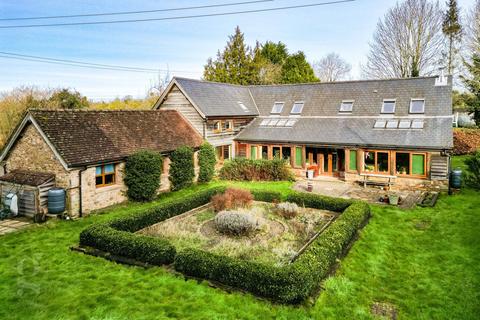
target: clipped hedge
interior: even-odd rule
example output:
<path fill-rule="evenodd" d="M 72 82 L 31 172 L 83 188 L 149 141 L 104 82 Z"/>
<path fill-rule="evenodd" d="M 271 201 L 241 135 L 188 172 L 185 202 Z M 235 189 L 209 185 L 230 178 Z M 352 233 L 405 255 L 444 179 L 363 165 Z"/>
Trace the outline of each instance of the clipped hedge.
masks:
<path fill-rule="evenodd" d="M 298 192 L 292 192 L 287 196 L 286 201 L 295 203 L 301 206 L 306 207 L 337 212 L 342 212 L 352 204 L 353 200 L 350 199 L 336 198 L 320 195 L 312 193 Z"/>
<path fill-rule="evenodd" d="M 220 178 L 225 180 L 246 181 L 254 181 L 252 180 L 261 181 L 293 181 L 294 177 L 285 160 L 279 159 L 268 160 L 264 159 L 257 159 L 257 160 L 242 158 L 235 158 L 225 162 L 219 173 Z"/>
<path fill-rule="evenodd" d="M 170 156 L 170 161 L 171 159 L 169 174 L 169 179 L 171 183 L 171 190 L 174 191 L 182 189 L 190 186 L 193 184 L 193 180 L 195 176 L 194 163 L 194 153 L 193 149 L 187 146 L 183 146 L 176 149 Z"/>
<path fill-rule="evenodd" d="M 163 162 L 162 156 L 158 152 L 146 150 L 142 150 L 128 157 L 125 166 L 125 173 L 124 182 L 127 187 L 127 195 L 129 199 L 136 201 L 148 201 L 152 200 L 160 186 L 160 179 L 162 170 Z"/>
<path fill-rule="evenodd" d="M 317 208 L 339 211 L 342 206 L 347 206 L 345 210 L 331 225 L 325 232 L 320 235 L 294 263 L 284 267 L 279 267 L 257 263 L 229 257 L 217 255 L 196 249 L 187 249 L 176 253 L 174 265 L 176 270 L 187 275 L 220 282 L 227 285 L 243 289 L 258 295 L 286 303 L 297 303 L 306 299 L 319 285 L 321 280 L 325 278 L 335 263 L 336 259 L 342 255 L 357 231 L 366 221 L 370 214 L 369 206 L 362 202 L 350 202 L 350 205 L 340 199 L 327 198 L 315 195 L 309 195 L 305 197 L 301 194 L 294 194 L 290 198 L 296 200 L 302 199 L 306 206 L 313 205 Z M 314 197 L 319 197 L 315 201 Z"/>
<path fill-rule="evenodd" d="M 215 172 L 216 157 L 215 150 L 213 146 L 207 142 L 204 142 L 201 146 L 198 155 L 199 174 L 198 178 L 198 182 L 207 182 L 211 181 L 214 176 Z"/>
<path fill-rule="evenodd" d="M 225 187 L 215 187 L 198 192 L 186 198 L 182 198 L 166 202 L 142 212 L 137 212 L 115 220 L 105 223 L 93 225 L 82 231 L 80 235 L 80 244 L 84 246 L 89 246 L 112 254 L 129 258 L 139 261 L 152 264 L 159 265 L 172 263 L 176 252 L 174 247 L 171 243 L 164 239 L 134 234 L 134 232 L 177 215 L 188 211 L 210 202 L 211 197 L 216 194 L 224 191 Z"/>

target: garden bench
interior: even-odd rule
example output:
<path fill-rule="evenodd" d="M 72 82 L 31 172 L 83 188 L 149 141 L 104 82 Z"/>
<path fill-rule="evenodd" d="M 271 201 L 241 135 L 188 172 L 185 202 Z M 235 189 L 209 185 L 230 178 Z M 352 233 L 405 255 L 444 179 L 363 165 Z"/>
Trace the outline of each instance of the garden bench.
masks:
<path fill-rule="evenodd" d="M 367 184 L 381 186 L 385 186 L 389 187 L 395 183 L 394 181 L 396 178 L 396 176 L 388 175 L 365 173 L 361 173 L 360 176 L 362 176 L 363 180 L 359 182 L 363 183 L 364 188 L 366 188 Z M 378 180 L 380 179 L 385 179 L 383 180 Z"/>

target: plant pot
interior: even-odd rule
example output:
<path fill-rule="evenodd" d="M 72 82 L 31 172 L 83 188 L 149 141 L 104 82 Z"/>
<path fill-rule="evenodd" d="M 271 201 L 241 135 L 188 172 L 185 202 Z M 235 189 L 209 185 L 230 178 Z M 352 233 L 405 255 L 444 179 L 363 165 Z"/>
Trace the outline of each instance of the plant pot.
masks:
<path fill-rule="evenodd" d="M 389 203 L 392 205 L 398 205 L 399 197 L 400 196 L 394 195 L 389 195 Z"/>

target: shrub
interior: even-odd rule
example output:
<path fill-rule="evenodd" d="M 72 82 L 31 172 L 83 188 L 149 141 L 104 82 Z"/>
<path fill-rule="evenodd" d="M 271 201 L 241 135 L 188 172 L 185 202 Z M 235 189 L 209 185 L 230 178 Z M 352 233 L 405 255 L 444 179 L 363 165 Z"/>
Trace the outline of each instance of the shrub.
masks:
<path fill-rule="evenodd" d="M 172 263 L 176 252 L 174 246 L 164 239 L 140 235 L 132 233 L 148 226 L 162 221 L 166 219 L 185 212 L 205 204 L 209 202 L 212 196 L 225 190 L 222 186 L 201 191 L 188 197 L 166 202 L 142 212 L 136 212 L 110 222 L 93 225 L 87 228 L 80 233 L 80 244 L 84 246 L 89 246 L 112 254 L 129 258 L 139 261 L 157 265 Z"/>
<path fill-rule="evenodd" d="M 281 159 L 268 160 L 262 159 L 257 160 L 241 158 L 235 158 L 226 162 L 220 171 L 220 178 L 225 180 L 248 181 L 256 180 L 263 181 L 271 181 L 294 180 L 294 176 L 288 167 L 286 161 Z"/>
<path fill-rule="evenodd" d="M 233 188 L 229 188 L 222 194 L 218 194 L 212 197 L 212 204 L 215 212 L 239 208 L 245 208 L 251 205 L 253 200 L 253 196 L 249 190 L 239 189 Z"/>
<path fill-rule="evenodd" d="M 171 190 L 176 191 L 192 185 L 195 176 L 194 167 L 194 154 L 193 149 L 187 146 L 182 146 L 173 152 L 170 156 L 171 163 L 170 164 L 169 179 L 171 183 Z"/>
<path fill-rule="evenodd" d="M 279 192 L 273 191 L 257 190 L 253 190 L 250 192 L 254 195 L 253 196 L 256 201 L 271 202 L 279 202 L 282 198 L 282 194 Z"/>
<path fill-rule="evenodd" d="M 125 166 L 125 174 L 124 181 L 127 188 L 127 195 L 131 200 L 138 201 L 147 201 L 152 200 L 160 186 L 160 178 L 162 170 L 163 161 L 161 155 L 157 152 L 145 150 L 144 151 L 140 151 L 128 157 Z"/>
<path fill-rule="evenodd" d="M 465 160 L 465 164 L 467 165 L 468 169 L 468 170 L 465 174 L 465 180 L 466 184 L 473 188 L 480 189 L 480 151 L 477 151 L 476 153 L 470 156 Z"/>
<path fill-rule="evenodd" d="M 201 145 L 198 157 L 199 168 L 199 172 L 198 181 L 201 182 L 207 182 L 211 181 L 213 177 L 215 172 L 215 168 L 216 160 L 215 150 L 212 145 L 207 142 L 205 142 Z"/>
<path fill-rule="evenodd" d="M 293 218 L 298 215 L 299 211 L 299 206 L 295 203 L 287 202 L 283 202 L 275 205 L 275 209 L 276 213 L 283 217 L 287 219 L 289 219 Z"/>
<path fill-rule="evenodd" d="M 258 219 L 250 214 L 244 212 L 234 211 L 221 211 L 216 215 L 214 220 L 216 229 L 220 232 L 229 235 L 241 236 L 242 235 L 247 235 L 259 228 L 259 224 Z"/>
<path fill-rule="evenodd" d="M 340 198 L 336 198 L 309 193 L 303 192 L 292 192 L 287 196 L 286 201 L 296 203 L 302 207 L 306 207 L 324 210 L 328 210 L 337 212 L 341 212 L 351 205 L 353 202 L 353 200 Z"/>

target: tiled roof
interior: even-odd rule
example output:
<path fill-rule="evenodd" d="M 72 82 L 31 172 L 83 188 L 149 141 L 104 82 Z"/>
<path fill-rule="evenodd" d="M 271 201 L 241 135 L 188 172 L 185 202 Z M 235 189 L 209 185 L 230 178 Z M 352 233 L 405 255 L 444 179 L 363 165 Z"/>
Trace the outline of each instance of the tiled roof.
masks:
<path fill-rule="evenodd" d="M 256 119 L 245 128 L 235 139 L 239 141 L 267 142 L 332 145 L 354 146 L 397 147 L 405 148 L 448 149 L 453 147 L 452 128 L 452 118 L 424 118 L 424 129 L 374 129 L 375 117 L 367 118 L 340 117 L 332 118 L 313 118 L 303 117 L 298 119 L 292 127 L 269 127 L 261 125 L 263 118 Z"/>
<path fill-rule="evenodd" d="M 253 116 L 258 115 L 257 109 L 248 88 L 249 87 L 222 83 L 203 81 L 176 77 L 175 80 L 178 84 L 194 102 L 194 103 L 206 117 L 223 116 Z M 243 104 L 247 110 L 242 109 L 239 103 Z"/>
<path fill-rule="evenodd" d="M 18 184 L 23 185 L 35 186 L 39 186 L 45 183 L 54 179 L 55 175 L 51 173 L 40 172 L 23 170 L 12 170 L 12 171 L 0 177 L 0 181 Z"/>
<path fill-rule="evenodd" d="M 170 152 L 183 145 L 198 147 L 202 142 L 202 138 L 197 132 L 178 112 L 173 110 L 153 111 L 80 111 L 54 110 L 33 110 L 29 112 L 44 133 L 69 166 L 77 166 L 123 159 L 137 151 L 144 149 L 154 150 L 160 152 Z"/>

